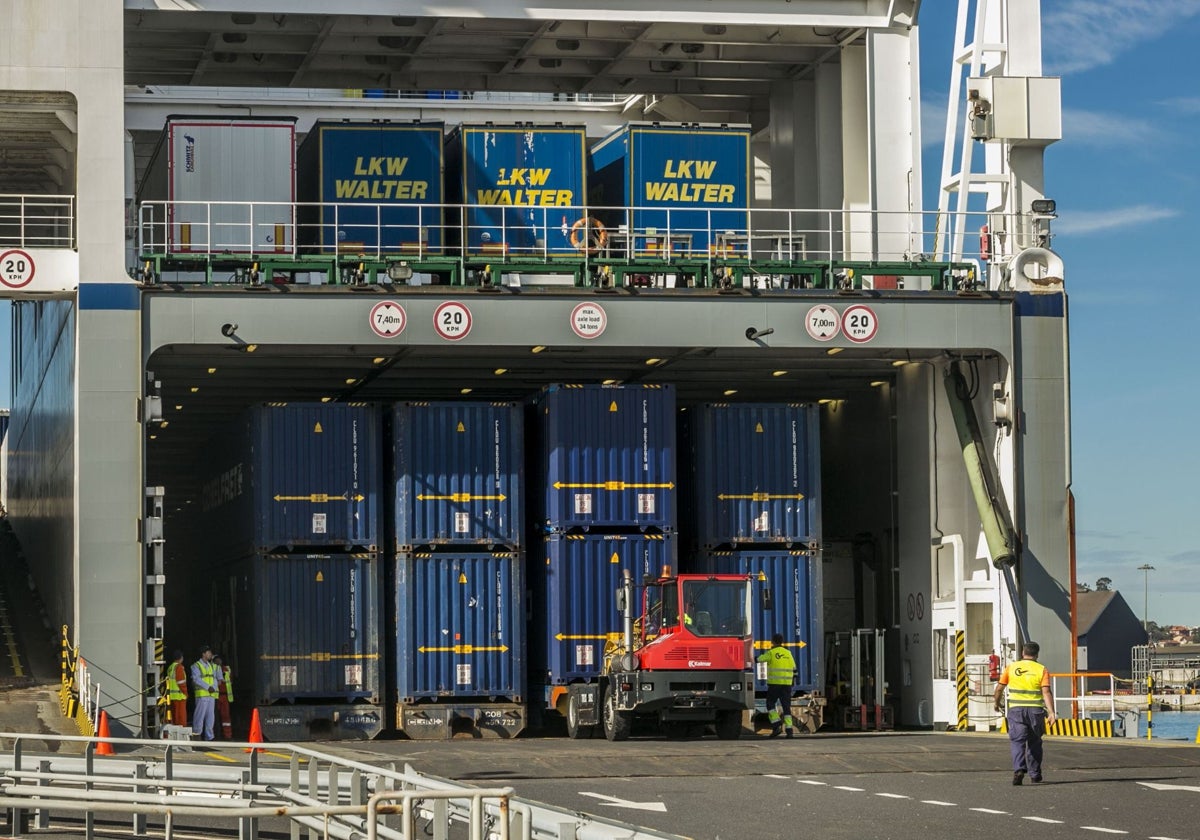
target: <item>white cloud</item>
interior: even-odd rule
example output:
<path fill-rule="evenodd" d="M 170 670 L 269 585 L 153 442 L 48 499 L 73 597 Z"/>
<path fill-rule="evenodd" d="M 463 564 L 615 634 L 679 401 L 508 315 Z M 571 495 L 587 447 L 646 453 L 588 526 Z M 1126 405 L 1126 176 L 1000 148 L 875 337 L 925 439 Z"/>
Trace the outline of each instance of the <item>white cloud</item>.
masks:
<path fill-rule="evenodd" d="M 1190 114 L 1200 114 L 1200 97 L 1180 97 L 1162 101 L 1160 104 L 1174 111 Z"/>
<path fill-rule="evenodd" d="M 1117 3 L 1110 0 L 1066 0 L 1060 3 L 1043 5 L 1043 35 L 1042 50 L 1048 73 L 1067 74 L 1110 64 L 1121 54 L 1144 42 L 1166 37 L 1179 23 L 1181 19 L 1200 14 L 1200 0 L 1123 0 Z"/>
<path fill-rule="evenodd" d="M 1090 211 L 1073 211 L 1064 215 L 1054 223 L 1053 230 L 1055 234 L 1080 236 L 1099 233 L 1117 228 L 1133 227 L 1178 216 L 1180 212 L 1176 209 L 1146 205 L 1136 205 L 1130 207 Z"/>
<path fill-rule="evenodd" d="M 1126 115 L 1070 109 L 1064 109 L 1062 117 L 1064 140 L 1094 146 L 1112 147 L 1117 146 L 1152 146 L 1155 142 L 1155 134 L 1161 134 L 1160 126 L 1149 121 L 1132 118 Z"/>
<path fill-rule="evenodd" d="M 948 95 L 946 91 L 925 93 L 921 98 L 920 117 L 921 142 L 923 148 L 943 145 L 945 134 L 948 104 Z M 960 108 L 960 116 L 963 114 Z"/>

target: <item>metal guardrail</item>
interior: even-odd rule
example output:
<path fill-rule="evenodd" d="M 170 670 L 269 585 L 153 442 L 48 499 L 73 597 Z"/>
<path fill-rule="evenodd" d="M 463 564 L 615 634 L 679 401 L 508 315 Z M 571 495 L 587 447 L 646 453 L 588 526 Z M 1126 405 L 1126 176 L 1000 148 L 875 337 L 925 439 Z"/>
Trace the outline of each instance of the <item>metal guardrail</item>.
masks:
<path fill-rule="evenodd" d="M 455 837 L 538 840 L 683 840 L 676 835 L 518 798 L 511 788 L 475 788 L 418 772 L 412 767 L 379 767 L 290 744 L 204 743 L 204 754 L 215 754 L 218 762 L 201 761 L 188 744 L 138 739 L 104 739 L 125 754 L 108 757 L 96 756 L 97 740 L 77 737 L 0 733 L 0 741 L 11 745 L 0 757 L 0 806 L 9 810 L 12 836 L 50 829 L 54 811 L 85 815 L 78 834 L 94 838 L 96 814 L 121 815 L 131 820 L 136 836 L 147 834 L 147 816 L 163 817 L 165 838 L 172 838 L 181 817 L 202 818 L 207 825 L 235 822 L 240 840 L 256 840 L 262 819 L 284 819 L 293 825 L 292 837 L 307 829 L 310 835 L 345 840 L 413 840 L 418 837 L 445 840 Z M 60 742 L 56 753 L 32 755 L 23 748 L 27 740 Z M 73 745 L 82 755 L 63 755 Z"/>
<path fill-rule="evenodd" d="M 59 248 L 74 249 L 76 245 L 76 201 L 73 195 L 37 195 L 0 193 L 0 248 Z"/>

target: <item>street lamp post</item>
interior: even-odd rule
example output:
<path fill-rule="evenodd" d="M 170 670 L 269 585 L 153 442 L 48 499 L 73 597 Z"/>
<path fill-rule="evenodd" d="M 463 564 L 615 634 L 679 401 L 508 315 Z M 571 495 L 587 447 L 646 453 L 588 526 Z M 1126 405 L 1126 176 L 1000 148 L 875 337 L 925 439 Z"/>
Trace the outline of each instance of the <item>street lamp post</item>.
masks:
<path fill-rule="evenodd" d="M 1143 620 L 1144 630 L 1147 635 L 1147 640 L 1149 643 L 1148 624 L 1148 580 L 1149 572 L 1155 570 L 1155 567 L 1149 564 L 1143 564 L 1137 569 L 1144 572 L 1144 603 Z"/>

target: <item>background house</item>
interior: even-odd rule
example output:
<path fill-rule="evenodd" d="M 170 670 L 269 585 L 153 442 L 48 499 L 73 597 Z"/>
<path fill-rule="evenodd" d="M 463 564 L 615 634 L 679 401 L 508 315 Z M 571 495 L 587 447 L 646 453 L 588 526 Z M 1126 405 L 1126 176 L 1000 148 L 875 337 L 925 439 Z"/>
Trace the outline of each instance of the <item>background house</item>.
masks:
<path fill-rule="evenodd" d="M 1077 645 L 1087 649 L 1087 668 L 1080 667 L 1080 671 L 1109 672 L 1120 679 L 1130 679 L 1132 675 L 1131 652 L 1134 646 L 1147 644 L 1147 635 L 1141 622 L 1117 590 L 1076 591 L 1077 615 Z"/>

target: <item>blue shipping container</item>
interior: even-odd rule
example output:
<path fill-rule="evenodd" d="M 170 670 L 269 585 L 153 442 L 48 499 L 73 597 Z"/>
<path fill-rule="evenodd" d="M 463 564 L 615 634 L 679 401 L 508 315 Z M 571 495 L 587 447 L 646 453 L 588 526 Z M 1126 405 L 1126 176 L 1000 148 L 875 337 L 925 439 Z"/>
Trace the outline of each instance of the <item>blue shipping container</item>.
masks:
<path fill-rule="evenodd" d="M 238 685 L 246 686 L 249 701 L 254 704 L 329 702 L 381 704 L 382 690 L 380 598 L 380 558 L 375 553 L 285 554 L 254 553 L 212 571 L 212 602 L 217 608 L 213 644 L 231 667 Z M 229 662 L 229 650 L 237 651 Z"/>
<path fill-rule="evenodd" d="M 719 244 L 745 252 L 752 184 L 749 129 L 741 128 L 630 124 L 614 131 L 591 150 L 593 173 L 589 201 L 596 208 L 636 208 L 623 213 L 598 211 L 602 221 L 611 226 L 627 226 L 634 255 L 659 254 L 668 243 L 676 257 L 687 253 L 707 257 Z"/>
<path fill-rule="evenodd" d="M 441 254 L 444 244 L 443 123 L 316 122 L 299 148 L 297 181 L 299 201 L 314 204 L 300 208 L 301 240 L 322 254 Z"/>
<path fill-rule="evenodd" d="M 394 405 L 392 416 L 392 438 L 394 474 L 395 551 L 409 551 L 414 545 L 479 544 L 516 547 L 522 544 L 523 409 L 515 403 L 457 402 L 407 402 Z"/>
<path fill-rule="evenodd" d="M 451 203 L 467 204 L 461 235 L 468 255 L 497 255 L 511 258 L 574 255 L 580 254 L 570 242 L 571 227 L 584 215 L 586 204 L 586 135 L 584 126 L 464 124 L 450 133 L 446 146 L 447 188 Z"/>
<path fill-rule="evenodd" d="M 773 635 L 778 632 L 784 636 L 784 643 L 795 659 L 797 667 L 795 690 L 809 692 L 823 689 L 823 618 L 821 564 L 819 556 L 809 552 L 795 551 L 758 551 L 749 549 L 735 552 L 706 552 L 698 562 L 708 572 L 718 574 L 748 574 L 757 580 L 752 625 L 756 656 L 770 648 Z M 766 587 L 771 592 L 772 610 L 763 610 L 760 587 Z M 759 665 L 755 691 L 766 692 L 765 669 Z"/>
<path fill-rule="evenodd" d="M 752 543 L 806 544 L 810 549 L 820 542 L 821 509 L 820 498 L 819 416 L 815 404 L 747 403 L 743 404 L 705 404 L 685 413 L 683 458 L 690 469 L 692 479 L 685 508 L 689 511 L 689 530 L 703 548 Z"/>
<path fill-rule="evenodd" d="M 616 592 L 621 583 L 624 570 L 629 569 L 638 584 L 648 575 L 658 578 L 665 564 L 674 567 L 675 543 L 673 537 L 661 535 L 553 535 L 545 538 L 543 562 L 530 564 L 530 582 L 535 601 L 531 626 L 531 660 L 534 676 L 547 685 L 560 685 L 583 679 L 593 679 L 600 673 L 605 642 L 611 635 L 622 633 L 622 620 L 616 606 Z"/>
<path fill-rule="evenodd" d="M 519 553 L 443 552 L 398 555 L 395 566 L 396 684 L 401 704 L 423 698 L 502 698 L 522 702 L 526 687 L 523 558 Z"/>
<path fill-rule="evenodd" d="M 200 499 L 208 548 L 218 557 L 229 557 L 260 550 L 272 551 L 317 546 L 375 550 L 378 545 L 382 482 L 380 417 L 377 408 L 363 405 L 298 403 L 254 406 L 209 443 L 197 469 L 202 477 Z"/>
<path fill-rule="evenodd" d="M 581 527 L 620 527 L 674 529 L 676 522 L 676 442 L 675 393 L 673 385 L 615 386 L 593 385 L 554 385 L 540 393 L 536 405 L 539 421 L 540 473 L 537 477 L 544 508 L 535 513 L 546 529 L 557 530 Z"/>

